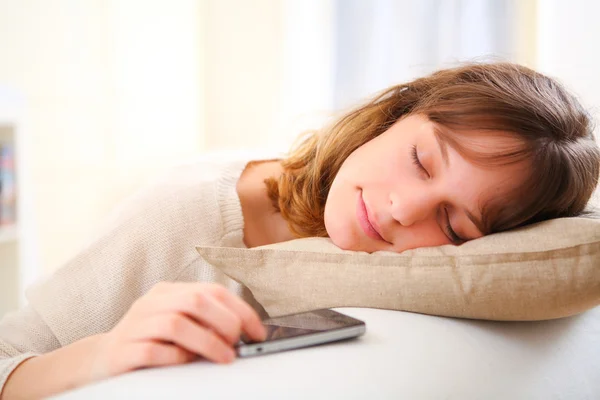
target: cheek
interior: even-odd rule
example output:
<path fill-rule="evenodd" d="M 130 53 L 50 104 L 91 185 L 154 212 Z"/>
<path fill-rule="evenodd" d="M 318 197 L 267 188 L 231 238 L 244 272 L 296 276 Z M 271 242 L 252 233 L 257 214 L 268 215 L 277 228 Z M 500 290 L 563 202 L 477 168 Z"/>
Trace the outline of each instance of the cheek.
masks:
<path fill-rule="evenodd" d="M 399 252 L 424 247 L 432 247 L 451 243 L 440 228 L 436 221 L 428 221 L 406 227 L 400 227 L 396 233 L 394 251 Z"/>
<path fill-rule="evenodd" d="M 325 205 L 324 214 L 324 224 L 328 234 L 330 237 L 336 226 L 336 221 L 340 218 L 335 214 L 339 214 L 339 186 L 336 178 L 333 183 L 328 193 Z"/>
<path fill-rule="evenodd" d="M 353 205 L 357 199 L 357 192 L 353 191 L 353 186 L 342 180 L 335 179 L 329 192 L 325 206 L 324 215 L 324 224 L 328 235 L 333 242 L 339 247 L 346 249 L 352 247 L 357 239 L 355 229 L 353 215 L 355 209 Z"/>
<path fill-rule="evenodd" d="M 352 231 L 348 219 L 343 210 L 339 201 L 339 198 L 334 195 L 329 197 L 325 207 L 324 218 L 324 222 L 325 228 L 329 237 L 335 245 L 343 249 L 348 249 L 352 246 L 353 240 L 351 233 Z"/>

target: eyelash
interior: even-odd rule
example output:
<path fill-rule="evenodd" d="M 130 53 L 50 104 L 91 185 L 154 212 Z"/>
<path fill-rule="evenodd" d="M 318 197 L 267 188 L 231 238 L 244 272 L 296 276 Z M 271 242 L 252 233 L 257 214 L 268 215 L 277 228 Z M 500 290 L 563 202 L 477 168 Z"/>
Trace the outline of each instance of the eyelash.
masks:
<path fill-rule="evenodd" d="M 449 215 L 446 207 L 444 207 L 444 212 L 446 217 L 446 221 L 445 225 L 446 225 L 447 234 L 450 238 L 452 242 L 452 243 L 457 245 L 462 243 L 466 241 L 465 240 L 457 235 L 455 231 L 451 227 L 449 219 Z"/>
<path fill-rule="evenodd" d="M 430 176 L 429 174 L 420 161 L 418 157 L 416 144 L 415 146 L 414 144 L 411 149 L 411 155 L 413 162 L 421 172 L 425 173 L 429 178 Z"/>
<path fill-rule="evenodd" d="M 446 207 L 444 207 L 444 211 L 446 219 L 445 227 L 446 229 L 446 233 L 449 237 L 453 244 L 460 244 L 466 241 L 458 236 L 452 228 L 450 224 L 448 212 Z M 419 170 L 424 173 L 429 177 L 431 177 L 420 161 L 418 157 L 417 149 L 416 145 L 412 145 L 411 152 L 411 156 L 414 165 L 416 165 Z"/>

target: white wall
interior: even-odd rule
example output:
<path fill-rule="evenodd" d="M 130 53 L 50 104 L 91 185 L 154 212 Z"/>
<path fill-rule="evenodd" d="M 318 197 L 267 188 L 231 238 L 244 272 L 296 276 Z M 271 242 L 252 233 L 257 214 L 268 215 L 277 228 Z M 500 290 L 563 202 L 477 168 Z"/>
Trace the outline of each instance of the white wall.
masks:
<path fill-rule="evenodd" d="M 204 42 L 204 76 L 205 85 L 204 97 L 205 111 L 206 150 L 239 149 L 256 149 L 270 151 L 285 152 L 300 131 L 319 124 L 333 107 L 333 26 L 332 0 L 254 0 L 250 1 L 230 0 L 208 0 L 203 2 Z"/>
<path fill-rule="evenodd" d="M 25 97 L 31 191 L 33 198 L 30 214 L 36 216 L 35 229 L 42 271 L 50 271 L 60 266 L 84 244 L 111 209 L 124 197 L 167 166 L 205 151 L 252 148 L 285 151 L 298 133 L 308 125 L 296 117 L 316 109 L 330 111 L 332 97 L 331 0 L 282 1 L 278 0 L 108 0 L 104 1 L 40 0 L 0 0 L 0 83 L 12 86 Z"/>
<path fill-rule="evenodd" d="M 26 130 L 33 202 L 31 211 L 35 214 L 41 264 L 44 270 L 51 270 L 62 264 L 82 244 L 117 201 L 140 184 L 155 171 L 179 158 L 200 152 L 203 140 L 201 105 L 202 84 L 199 64 L 201 19 L 200 2 L 192 0 L 167 1 L 117 0 L 106 1 L 34 0 L 0 1 L 0 83 L 10 85 L 22 94 L 26 101 Z"/>
<path fill-rule="evenodd" d="M 260 138 L 273 132 L 272 115 L 278 112 L 281 77 L 280 59 L 281 55 L 283 26 L 281 18 L 282 12 L 282 2 L 278 0 L 256 0 L 250 1 L 228 0 L 205 1 L 204 18 L 205 25 L 204 36 L 205 71 L 204 76 L 206 84 L 205 100 L 206 130 L 206 149 L 212 149 L 260 147 L 264 143 Z"/>

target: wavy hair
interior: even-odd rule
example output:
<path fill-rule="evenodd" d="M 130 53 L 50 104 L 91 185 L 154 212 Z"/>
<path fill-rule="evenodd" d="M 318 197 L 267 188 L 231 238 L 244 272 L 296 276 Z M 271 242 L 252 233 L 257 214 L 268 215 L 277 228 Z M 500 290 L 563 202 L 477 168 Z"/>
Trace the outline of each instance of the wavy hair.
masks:
<path fill-rule="evenodd" d="M 581 216 L 598 182 L 600 166 L 600 151 L 594 139 L 589 115 L 574 96 L 567 92 L 557 81 L 523 66 L 509 63 L 468 64 L 439 71 L 428 76 L 389 88 L 321 130 L 312 132 L 292 150 L 287 158 L 282 160 L 283 172 L 278 179 L 265 180 L 270 199 L 286 221 L 291 231 L 298 237 L 327 236 L 324 223 L 324 209 L 329 190 L 336 175 L 346 158 L 360 146 L 383 133 L 401 118 L 413 114 L 422 114 L 443 127 L 436 135 L 473 163 L 492 167 L 525 161 L 529 163 L 528 175 L 520 178 L 522 183 L 513 190 L 480 206 L 484 234 L 498 232 L 552 218 Z M 504 152 L 484 153 L 470 147 L 465 139 L 474 132 L 479 135 L 508 135 L 518 139 L 519 147 Z"/>

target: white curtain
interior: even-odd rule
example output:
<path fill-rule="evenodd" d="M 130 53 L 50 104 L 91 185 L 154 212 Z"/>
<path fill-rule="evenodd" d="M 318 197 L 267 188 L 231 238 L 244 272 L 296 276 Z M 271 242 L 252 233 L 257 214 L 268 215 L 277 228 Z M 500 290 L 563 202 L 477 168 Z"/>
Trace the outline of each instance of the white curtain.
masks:
<path fill-rule="evenodd" d="M 280 144 L 284 150 L 300 131 L 310 128 L 318 128 L 331 116 L 331 112 L 342 110 L 391 85 L 406 81 L 457 62 L 473 60 L 516 60 L 518 53 L 518 19 L 520 8 L 517 0 L 286 0 L 283 4 L 282 77 L 279 96 L 281 100 L 271 141 Z"/>
<path fill-rule="evenodd" d="M 353 0 L 335 0 L 335 62 L 334 103 L 337 108 L 348 106 L 365 97 L 388 86 L 406 81 L 454 63 L 472 60 L 513 60 L 516 54 L 513 26 L 516 19 L 516 7 L 512 0 L 375 0 L 371 1 Z"/>

